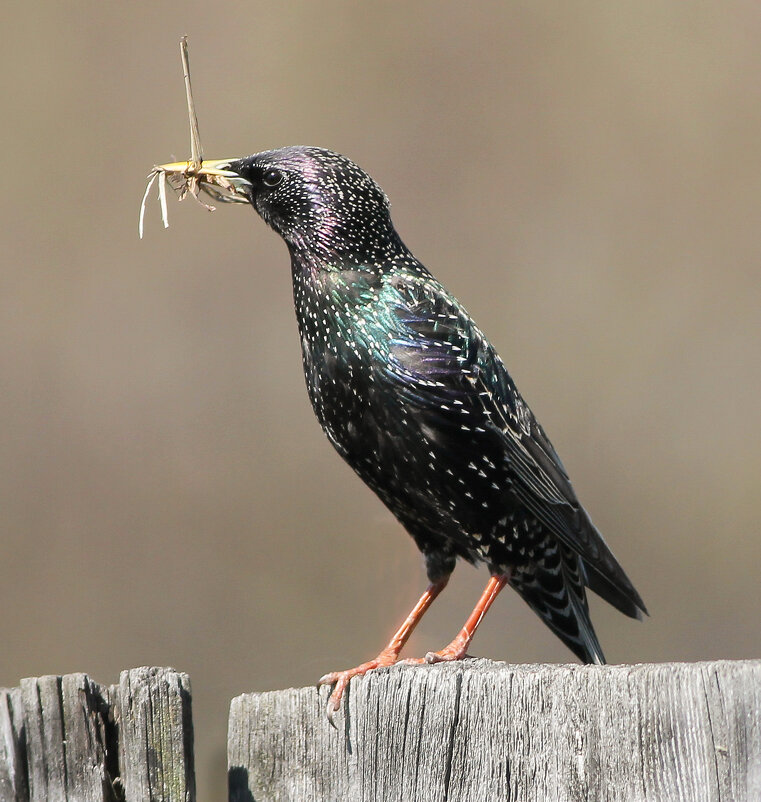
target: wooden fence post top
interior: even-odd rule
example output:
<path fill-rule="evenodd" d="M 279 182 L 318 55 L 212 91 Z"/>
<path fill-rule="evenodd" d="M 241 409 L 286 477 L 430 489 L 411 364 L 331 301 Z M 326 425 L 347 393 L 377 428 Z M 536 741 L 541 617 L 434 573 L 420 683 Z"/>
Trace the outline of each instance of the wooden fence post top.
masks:
<path fill-rule="evenodd" d="M 598 666 L 566 665 L 514 665 L 471 659 L 459 663 L 385 668 L 352 681 L 336 731 L 325 720 L 326 689 L 307 688 L 238 696 L 231 702 L 228 755 L 231 802 L 294 800 L 453 800 L 485 802 L 511 800 L 621 800 L 761 800 L 761 660 Z"/>
<path fill-rule="evenodd" d="M 228 747 L 230 802 L 406 800 L 442 801 L 599 800 L 606 802 L 721 800 L 758 802 L 761 797 L 761 660 L 624 666 L 514 665 L 471 659 L 461 663 L 384 669 L 352 682 L 336 731 L 325 720 L 326 689 L 305 688 L 239 696 L 232 701 Z M 170 669 L 145 668 L 122 672 L 118 686 L 101 686 L 84 674 L 25 679 L 18 688 L 0 691 L 0 802 L 195 802 L 190 686 L 187 676 Z"/>
<path fill-rule="evenodd" d="M 187 676 L 168 668 L 140 668 L 122 672 L 118 686 L 102 686 L 83 673 L 22 679 L 19 689 L 0 689 L 0 802 L 195 802 L 190 684 Z"/>

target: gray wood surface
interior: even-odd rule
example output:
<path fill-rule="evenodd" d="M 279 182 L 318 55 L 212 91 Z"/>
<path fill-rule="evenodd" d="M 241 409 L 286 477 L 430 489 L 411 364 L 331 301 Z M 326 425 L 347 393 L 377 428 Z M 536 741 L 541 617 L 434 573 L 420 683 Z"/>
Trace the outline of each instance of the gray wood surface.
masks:
<path fill-rule="evenodd" d="M 17 689 L 0 689 L 0 802 L 187 802 L 195 800 L 189 682 L 187 676 L 168 669 L 138 669 L 122 672 L 119 685 L 110 687 L 99 685 L 83 674 L 23 679 Z"/>
<path fill-rule="evenodd" d="M 21 684 L 29 794 L 30 802 L 46 802 L 51 799 L 76 800 L 95 802 L 109 798 L 106 794 L 110 784 L 105 765 L 105 727 L 100 711 L 101 689 L 84 674 L 74 674 L 61 677 L 53 676 L 24 679 Z"/>
<path fill-rule="evenodd" d="M 24 735 L 21 692 L 20 688 L 0 690 L 0 802 L 25 802 L 28 798 L 28 784 L 22 743 Z"/>
<path fill-rule="evenodd" d="M 161 668 L 141 668 L 122 672 L 118 690 L 118 719 L 120 723 L 120 765 L 126 802 L 189 802 L 195 799 L 195 786 L 190 682 L 187 675 Z"/>
<path fill-rule="evenodd" d="M 518 666 L 471 659 L 463 663 L 382 669 L 352 683 L 335 731 L 324 718 L 327 689 L 308 688 L 239 696 L 231 702 L 228 755 L 231 802 L 407 800 L 479 802 L 531 800 L 670 801 L 761 801 L 761 661 L 615 666 Z"/>

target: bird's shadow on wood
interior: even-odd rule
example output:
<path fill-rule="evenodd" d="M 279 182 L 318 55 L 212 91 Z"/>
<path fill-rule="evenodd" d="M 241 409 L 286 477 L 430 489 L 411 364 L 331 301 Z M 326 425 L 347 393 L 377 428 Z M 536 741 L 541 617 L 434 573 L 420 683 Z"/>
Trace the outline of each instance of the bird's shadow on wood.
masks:
<path fill-rule="evenodd" d="M 249 778 L 247 769 L 240 766 L 233 766 L 228 771 L 228 794 L 229 802 L 256 802 L 249 786 Z"/>

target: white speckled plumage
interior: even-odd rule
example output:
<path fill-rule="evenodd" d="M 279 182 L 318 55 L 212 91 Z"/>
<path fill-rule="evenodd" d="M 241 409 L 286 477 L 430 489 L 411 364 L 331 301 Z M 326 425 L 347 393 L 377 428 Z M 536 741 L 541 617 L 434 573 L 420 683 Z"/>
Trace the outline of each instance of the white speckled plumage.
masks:
<path fill-rule="evenodd" d="M 295 305 L 307 388 L 316 415 L 332 444 L 407 529 L 423 553 L 432 583 L 451 573 L 458 557 L 486 564 L 493 575 L 511 575 L 510 584 L 574 652 L 587 661 L 603 662 L 604 658 L 588 615 L 585 586 L 593 589 L 627 615 L 638 616 L 644 604 L 576 498 L 560 460 L 493 348 L 459 302 L 417 261 L 395 231 L 384 192 L 362 169 L 341 155 L 318 148 L 295 147 L 259 153 L 231 163 L 229 167 L 251 183 L 251 203 L 265 221 L 283 237 L 290 251 Z"/>

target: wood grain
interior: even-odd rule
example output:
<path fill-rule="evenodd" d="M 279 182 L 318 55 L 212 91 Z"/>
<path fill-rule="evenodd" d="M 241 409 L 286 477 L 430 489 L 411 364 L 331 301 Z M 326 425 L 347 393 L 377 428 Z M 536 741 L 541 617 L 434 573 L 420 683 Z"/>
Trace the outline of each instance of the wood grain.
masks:
<path fill-rule="evenodd" d="M 187 676 L 168 669 L 145 668 L 122 672 L 119 685 L 108 687 L 96 684 L 85 673 L 23 679 L 17 689 L 0 689 L 0 802 L 191 802 L 195 799 L 190 688 Z"/>
<path fill-rule="evenodd" d="M 119 742 L 120 766 L 126 802 L 188 802 L 195 799 L 195 785 L 190 681 L 187 675 L 163 668 L 140 668 L 122 672 L 118 690 Z"/>
<path fill-rule="evenodd" d="M 395 666 L 353 681 L 336 732 L 325 719 L 326 689 L 309 688 L 239 696 L 231 704 L 228 749 L 231 802 L 306 800 L 409 800 L 479 802 L 533 800 L 629 802 L 640 800 L 725 800 L 761 800 L 761 661 L 615 666 L 518 666 L 469 659 L 463 663 L 421 667 Z"/>

